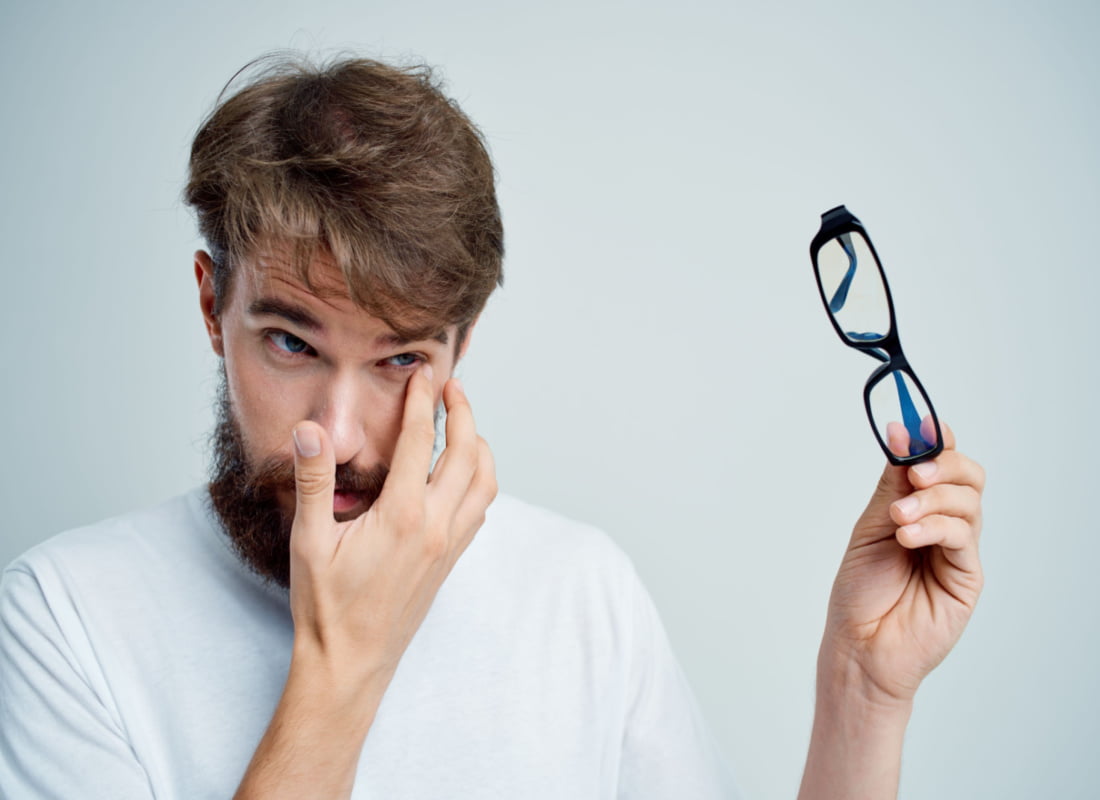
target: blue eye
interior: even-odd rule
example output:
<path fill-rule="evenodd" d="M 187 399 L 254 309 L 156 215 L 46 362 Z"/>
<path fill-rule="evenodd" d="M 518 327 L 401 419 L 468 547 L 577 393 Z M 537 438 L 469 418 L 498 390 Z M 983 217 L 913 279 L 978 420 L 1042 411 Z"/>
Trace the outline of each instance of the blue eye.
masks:
<path fill-rule="evenodd" d="M 299 354 L 304 352 L 309 349 L 309 345 L 305 341 L 294 335 L 283 331 L 275 331 L 270 334 L 270 339 L 277 348 L 291 354 Z"/>
<path fill-rule="evenodd" d="M 420 361 L 420 357 L 411 353 L 403 353 L 386 359 L 392 366 L 399 367 L 407 367 L 415 365 Z"/>

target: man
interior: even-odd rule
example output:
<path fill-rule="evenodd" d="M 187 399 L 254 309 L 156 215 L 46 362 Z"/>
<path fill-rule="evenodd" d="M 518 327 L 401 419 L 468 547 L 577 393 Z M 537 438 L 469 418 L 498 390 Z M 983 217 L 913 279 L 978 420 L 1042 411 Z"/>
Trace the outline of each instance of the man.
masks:
<path fill-rule="evenodd" d="M 30 551 L 5 571 L 0 604 L 0 786 L 11 797 L 546 797 L 713 798 L 733 796 L 732 783 L 696 708 L 648 597 L 624 556 L 596 531 L 497 494 L 492 458 L 454 373 L 486 299 L 500 279 L 503 242 L 490 162 L 473 124 L 421 73 L 350 59 L 319 69 L 295 63 L 268 63 L 212 113 L 194 140 L 187 194 L 208 244 L 194 262 L 205 329 L 224 366 L 212 478 L 208 487 L 157 507 L 62 535 Z M 836 583 L 819 661 L 818 707 L 802 793 L 806 797 L 886 797 L 896 792 L 901 740 L 916 687 L 959 637 L 981 588 L 977 550 L 982 470 L 957 452 L 948 432 L 943 455 L 909 471 L 889 467 L 856 529 Z M 446 408 L 446 446 L 433 466 L 436 408 Z"/>

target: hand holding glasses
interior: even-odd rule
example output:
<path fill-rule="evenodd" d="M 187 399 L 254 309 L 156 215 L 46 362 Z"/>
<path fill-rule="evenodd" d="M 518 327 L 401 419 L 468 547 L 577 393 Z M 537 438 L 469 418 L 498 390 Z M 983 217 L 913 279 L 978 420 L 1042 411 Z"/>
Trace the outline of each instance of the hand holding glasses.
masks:
<path fill-rule="evenodd" d="M 842 205 L 823 213 L 821 228 L 811 242 L 810 251 L 820 294 L 834 327 L 844 343 L 883 362 L 872 374 L 864 387 L 864 403 L 873 431 L 889 461 L 896 466 L 906 466 L 935 457 L 943 448 L 940 424 L 930 401 L 902 351 L 897 332 L 893 302 L 883 269 L 872 244 L 859 220 Z"/>

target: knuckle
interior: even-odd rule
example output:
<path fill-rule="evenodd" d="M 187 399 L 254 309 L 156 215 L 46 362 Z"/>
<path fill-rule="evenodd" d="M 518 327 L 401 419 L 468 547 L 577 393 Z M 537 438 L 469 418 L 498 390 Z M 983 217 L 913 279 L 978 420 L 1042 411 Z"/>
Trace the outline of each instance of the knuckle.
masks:
<path fill-rule="evenodd" d="M 472 409 L 468 400 L 464 394 L 458 393 L 451 397 L 448 409 L 456 411 L 460 410 L 464 413 L 472 413 Z"/>
<path fill-rule="evenodd" d="M 410 535 L 414 534 L 422 529 L 424 525 L 424 512 L 417 504 L 403 503 L 389 513 L 391 523 L 398 533 Z"/>
<path fill-rule="evenodd" d="M 309 563 L 312 559 L 314 550 L 306 540 L 305 542 L 305 537 L 292 535 L 289 548 L 290 552 L 291 560 L 303 563 Z"/>
<path fill-rule="evenodd" d="M 935 484 L 921 491 L 924 497 L 928 503 L 940 506 L 951 503 L 954 498 L 955 492 L 955 487 L 951 484 Z"/>
<path fill-rule="evenodd" d="M 446 529 L 441 526 L 435 526 L 427 529 L 421 538 L 421 547 L 424 557 L 431 561 L 437 561 L 443 559 L 447 553 L 449 548 L 449 539 Z"/>
<path fill-rule="evenodd" d="M 486 499 L 486 503 L 492 502 L 496 497 L 499 491 L 499 486 L 495 470 L 495 464 L 491 453 L 485 440 L 481 439 L 479 443 L 479 461 L 478 478 L 481 483 Z"/>
<path fill-rule="evenodd" d="M 981 502 L 981 496 L 979 490 L 973 486 L 968 485 L 960 487 L 958 492 L 954 496 L 956 506 L 961 516 L 970 518 L 980 512 Z"/>
<path fill-rule="evenodd" d="M 315 579 L 323 570 L 325 562 L 324 547 L 316 538 L 308 536 L 292 536 L 289 548 L 290 564 L 293 572 L 297 572 L 298 575 Z"/>
<path fill-rule="evenodd" d="M 465 551 L 485 522 L 485 515 L 482 513 L 472 518 L 469 522 L 468 527 L 463 530 L 457 543 L 456 547 L 460 554 Z"/>
<path fill-rule="evenodd" d="M 461 409 L 466 413 L 473 413 L 467 396 L 461 391 L 447 391 L 444 396 L 448 412 L 456 411 Z M 451 385 L 449 389 L 455 389 L 455 385 Z"/>
<path fill-rule="evenodd" d="M 483 478 L 483 493 L 485 498 L 486 504 L 490 503 L 497 497 L 499 490 L 498 482 L 494 473 L 491 473 Z"/>
<path fill-rule="evenodd" d="M 974 479 L 973 484 L 979 493 L 983 492 L 986 484 L 986 471 L 983 466 L 975 462 L 974 465 Z"/>
<path fill-rule="evenodd" d="M 949 470 L 957 469 L 960 460 L 958 452 L 953 450 L 945 450 L 938 455 L 936 460 L 941 466 L 946 468 Z"/>
<path fill-rule="evenodd" d="M 324 494 L 328 488 L 329 481 L 327 474 L 321 473 L 303 472 L 296 475 L 296 489 L 297 493 L 300 498 L 309 500 L 318 498 Z"/>
<path fill-rule="evenodd" d="M 951 481 L 953 476 L 958 474 L 959 470 L 958 460 L 954 451 L 949 451 L 945 450 L 933 460 L 937 470 L 934 474 L 926 478 L 917 473 L 917 478 L 923 485 L 931 487 L 942 483 Z"/>
<path fill-rule="evenodd" d="M 491 449 L 485 439 L 478 436 L 477 447 L 478 457 L 484 470 L 492 473 L 495 469 L 495 464 Z"/>
<path fill-rule="evenodd" d="M 458 462 L 457 466 L 461 467 L 466 473 L 472 474 L 478 470 L 480 460 L 477 448 L 466 444 L 459 444 L 455 450 L 454 458 Z"/>

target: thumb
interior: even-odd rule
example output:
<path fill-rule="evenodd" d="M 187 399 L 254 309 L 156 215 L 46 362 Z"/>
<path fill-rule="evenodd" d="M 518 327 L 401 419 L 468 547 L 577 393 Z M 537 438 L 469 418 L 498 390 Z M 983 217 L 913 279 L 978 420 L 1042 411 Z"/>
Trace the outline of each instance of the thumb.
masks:
<path fill-rule="evenodd" d="M 311 534 L 331 529 L 334 520 L 333 511 L 335 476 L 334 456 L 325 431 L 321 426 L 311 422 L 303 422 L 294 427 L 296 504 L 293 532 Z"/>
<path fill-rule="evenodd" d="M 910 494 L 914 489 L 908 478 L 908 470 L 904 467 L 897 467 L 887 463 L 868 506 L 868 511 L 888 507 L 895 501 Z M 891 451 L 900 458 L 909 455 L 910 438 L 905 426 L 898 422 L 890 422 L 886 429 L 886 441 Z"/>

